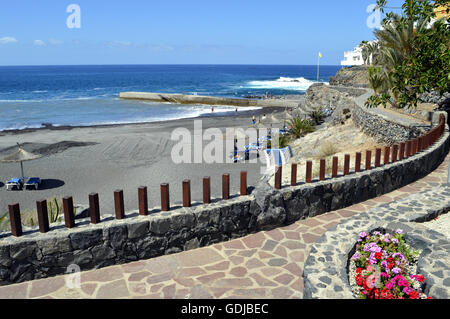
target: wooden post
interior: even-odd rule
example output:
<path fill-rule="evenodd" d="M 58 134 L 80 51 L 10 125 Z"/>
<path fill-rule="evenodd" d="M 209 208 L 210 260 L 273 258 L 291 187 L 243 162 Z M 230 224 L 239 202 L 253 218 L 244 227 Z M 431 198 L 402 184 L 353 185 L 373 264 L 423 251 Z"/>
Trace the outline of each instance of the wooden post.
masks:
<path fill-rule="evenodd" d="M 247 172 L 245 171 L 241 171 L 240 176 L 240 192 L 241 196 L 246 196 L 247 194 Z"/>
<path fill-rule="evenodd" d="M 222 177 L 222 199 L 224 200 L 228 200 L 230 196 L 230 175 L 228 174 L 223 174 Z"/>
<path fill-rule="evenodd" d="M 349 175 L 350 171 L 350 156 L 349 154 L 345 154 L 344 159 L 344 176 L 347 175 Z"/>
<path fill-rule="evenodd" d="M 406 158 L 407 158 L 411 157 L 412 153 L 412 140 L 408 140 L 406 143 Z"/>
<path fill-rule="evenodd" d="M 392 163 L 393 163 L 397 162 L 398 158 L 398 154 L 399 146 L 398 144 L 394 144 L 392 150 Z"/>
<path fill-rule="evenodd" d="M 332 160 L 332 178 L 336 178 L 338 175 L 338 157 L 334 156 Z"/>
<path fill-rule="evenodd" d="M 365 170 L 370 170 L 371 168 L 372 154 L 371 150 L 366 150 L 365 166 Z"/>
<path fill-rule="evenodd" d="M 12 235 L 16 237 L 19 237 L 23 235 L 22 228 L 20 213 L 20 207 L 18 203 L 9 206 L 10 226 Z"/>
<path fill-rule="evenodd" d="M 160 185 L 161 193 L 161 210 L 164 211 L 170 211 L 170 207 L 169 190 L 169 184 L 165 183 L 164 183 Z"/>
<path fill-rule="evenodd" d="M 384 149 L 384 165 L 388 165 L 390 161 L 390 147 L 388 146 L 387 145 Z"/>
<path fill-rule="evenodd" d="M 92 224 L 96 224 L 100 222 L 100 217 L 99 200 L 98 193 L 93 193 L 89 194 L 89 205 L 91 222 Z"/>
<path fill-rule="evenodd" d="M 191 207 L 191 195 L 190 180 L 184 180 L 182 184 L 182 195 L 183 207 Z"/>
<path fill-rule="evenodd" d="M 142 186 L 138 188 L 138 193 L 139 211 L 139 215 L 144 216 L 146 216 L 148 213 L 148 199 L 147 188 L 146 186 Z"/>
<path fill-rule="evenodd" d="M 405 157 L 405 148 L 406 144 L 403 142 L 400 143 L 399 156 L 399 160 L 403 160 Z"/>
<path fill-rule="evenodd" d="M 355 158 L 355 172 L 357 173 L 361 171 L 361 159 L 362 155 L 361 152 L 357 152 Z"/>
<path fill-rule="evenodd" d="M 291 168 L 291 186 L 296 186 L 297 184 L 297 163 L 292 163 Z"/>
<path fill-rule="evenodd" d="M 307 183 L 311 183 L 312 181 L 312 161 L 307 161 L 306 163 L 306 167 L 305 182 Z"/>
<path fill-rule="evenodd" d="M 125 215 L 124 202 L 123 190 L 115 190 L 114 193 L 115 213 L 115 217 L 119 220 L 124 219 Z"/>
<path fill-rule="evenodd" d="M 423 147 L 423 138 L 421 135 L 418 139 L 418 147 L 417 151 L 418 153 L 422 151 Z"/>
<path fill-rule="evenodd" d="M 375 167 L 377 168 L 381 166 L 381 148 L 377 148 L 376 150 L 375 159 Z"/>
<path fill-rule="evenodd" d="M 208 204 L 211 202 L 210 189 L 210 177 L 204 177 L 203 180 L 203 202 L 204 204 Z"/>
<path fill-rule="evenodd" d="M 49 222 L 47 205 L 47 201 L 46 200 L 36 201 L 37 213 L 38 220 L 39 228 L 39 229 L 41 233 L 47 233 L 49 230 Z"/>
<path fill-rule="evenodd" d="M 324 159 L 320 159 L 320 166 L 319 177 L 320 181 L 324 181 L 325 179 L 326 162 L 326 160 Z"/>
<path fill-rule="evenodd" d="M 73 198 L 71 197 L 64 197 L 63 200 L 64 218 L 65 222 L 65 226 L 70 229 L 71 228 L 75 227 L 75 220 L 73 202 Z"/>
<path fill-rule="evenodd" d="M 275 189 L 281 189 L 282 182 L 281 184 L 282 177 L 282 166 L 276 166 L 275 169 Z"/>
<path fill-rule="evenodd" d="M 412 154 L 412 156 L 416 155 L 418 151 L 418 138 L 415 138 L 414 140 L 413 138 Z"/>

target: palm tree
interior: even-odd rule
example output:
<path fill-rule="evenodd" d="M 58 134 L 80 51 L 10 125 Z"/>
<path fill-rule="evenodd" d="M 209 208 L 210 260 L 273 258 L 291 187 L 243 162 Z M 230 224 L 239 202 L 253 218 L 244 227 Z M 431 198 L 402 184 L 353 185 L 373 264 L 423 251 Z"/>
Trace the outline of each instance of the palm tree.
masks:
<path fill-rule="evenodd" d="M 372 70 L 369 74 L 369 82 L 376 93 L 385 93 L 390 91 L 393 98 L 390 102 L 394 107 L 398 106 L 398 91 L 394 86 L 392 77 L 393 71 L 396 67 L 402 65 L 406 58 L 412 54 L 414 49 L 413 41 L 416 34 L 426 29 L 427 23 L 426 19 L 421 20 L 416 23 L 411 19 L 407 19 L 403 18 L 398 15 L 393 15 L 392 20 L 388 22 L 384 22 L 381 29 L 374 32 L 377 42 L 367 44 L 367 49 L 372 55 L 372 64 L 379 65 L 381 69 L 376 71 Z"/>

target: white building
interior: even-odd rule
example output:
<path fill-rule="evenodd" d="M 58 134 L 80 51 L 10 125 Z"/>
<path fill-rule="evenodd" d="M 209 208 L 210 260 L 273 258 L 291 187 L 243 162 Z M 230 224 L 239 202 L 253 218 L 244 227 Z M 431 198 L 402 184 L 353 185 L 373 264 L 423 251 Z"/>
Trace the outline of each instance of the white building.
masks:
<path fill-rule="evenodd" d="M 344 56 L 345 60 L 341 61 L 341 65 L 344 66 L 356 66 L 363 65 L 364 61 L 362 55 L 362 48 L 358 46 L 352 51 L 350 51 L 344 52 Z"/>

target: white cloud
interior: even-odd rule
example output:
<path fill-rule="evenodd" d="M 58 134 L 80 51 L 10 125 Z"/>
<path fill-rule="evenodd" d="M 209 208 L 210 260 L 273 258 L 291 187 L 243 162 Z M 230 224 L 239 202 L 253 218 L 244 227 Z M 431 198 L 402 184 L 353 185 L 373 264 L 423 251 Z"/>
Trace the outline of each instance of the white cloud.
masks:
<path fill-rule="evenodd" d="M 0 38 L 0 44 L 16 43 L 19 41 L 13 37 L 2 37 L 4 38 Z"/>
<path fill-rule="evenodd" d="M 44 46 L 46 45 L 44 41 L 40 40 L 34 40 L 34 45 L 39 46 Z"/>
<path fill-rule="evenodd" d="M 50 43 L 48 44 L 55 45 L 60 45 L 64 43 L 62 40 L 59 40 L 51 38 L 48 42 Z"/>

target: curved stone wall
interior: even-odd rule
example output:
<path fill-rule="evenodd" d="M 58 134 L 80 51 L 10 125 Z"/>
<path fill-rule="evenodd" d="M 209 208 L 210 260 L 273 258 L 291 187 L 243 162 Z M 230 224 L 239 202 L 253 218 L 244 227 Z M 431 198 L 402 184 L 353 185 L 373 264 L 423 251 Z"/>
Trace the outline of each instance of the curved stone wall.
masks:
<path fill-rule="evenodd" d="M 375 138 L 377 142 L 389 145 L 402 142 L 419 136 L 426 132 L 429 126 L 395 115 L 377 111 L 377 109 L 366 108 L 364 104 L 367 99 L 372 93 L 369 89 L 367 92 L 364 94 L 355 98 L 355 106 L 352 113 L 352 118 L 355 125 L 363 130 L 367 134 Z"/>

